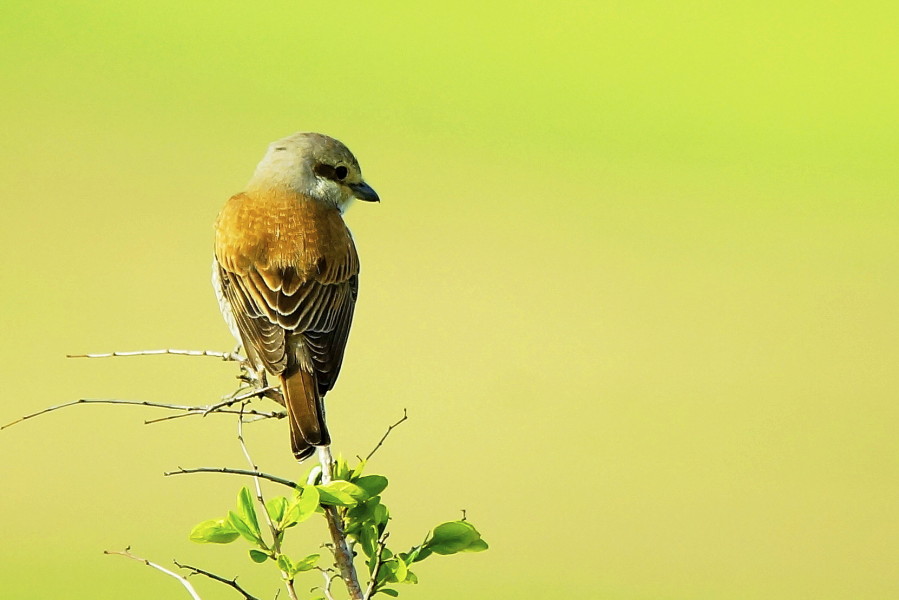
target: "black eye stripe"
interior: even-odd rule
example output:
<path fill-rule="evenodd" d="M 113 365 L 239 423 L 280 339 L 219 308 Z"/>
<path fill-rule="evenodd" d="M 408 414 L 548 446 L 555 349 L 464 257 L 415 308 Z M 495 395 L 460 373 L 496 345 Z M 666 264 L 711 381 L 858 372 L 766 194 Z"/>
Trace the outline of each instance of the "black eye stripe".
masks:
<path fill-rule="evenodd" d="M 337 181 L 341 181 L 345 179 L 348 174 L 348 169 L 345 165 L 340 165 L 336 167 L 323 163 L 317 163 L 313 169 L 316 174 L 322 177 Z"/>
<path fill-rule="evenodd" d="M 314 168 L 314 172 L 318 175 L 330 179 L 336 179 L 335 170 L 333 166 L 322 163 L 317 163 Z"/>

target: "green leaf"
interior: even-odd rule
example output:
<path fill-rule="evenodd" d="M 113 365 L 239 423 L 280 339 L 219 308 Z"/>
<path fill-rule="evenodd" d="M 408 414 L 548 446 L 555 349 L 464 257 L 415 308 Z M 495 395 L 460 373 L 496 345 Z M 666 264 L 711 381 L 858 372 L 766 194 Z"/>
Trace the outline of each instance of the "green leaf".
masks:
<path fill-rule="evenodd" d="M 393 569 L 393 573 L 395 578 L 398 583 L 401 583 L 405 581 L 408 571 L 407 567 L 404 561 L 395 559 L 391 562 L 396 566 Z"/>
<path fill-rule="evenodd" d="M 207 520 L 195 526 L 190 533 L 190 540 L 199 543 L 211 543 L 224 544 L 232 542 L 239 537 L 239 534 L 226 518 L 217 520 Z"/>
<path fill-rule="evenodd" d="M 425 547 L 421 547 L 418 552 L 413 561 L 414 562 L 418 562 L 423 560 L 427 558 L 432 554 L 431 550 Z"/>
<path fill-rule="evenodd" d="M 373 498 L 360 503 L 348 510 L 346 515 L 350 526 L 357 526 L 365 524 L 374 524 L 374 516 L 375 508 L 379 502 L 379 498 Z"/>
<path fill-rule="evenodd" d="M 282 573 L 288 577 L 292 577 L 293 573 L 294 574 L 292 561 L 287 556 L 283 554 L 279 554 L 277 558 L 277 562 L 278 566 Z"/>
<path fill-rule="evenodd" d="M 379 495 L 388 485 L 388 481 L 386 477 L 379 475 L 368 475 L 357 479 L 354 483 L 365 491 L 369 498 Z"/>
<path fill-rule="evenodd" d="M 420 582 L 419 581 L 416 574 L 411 571 L 408 571 L 407 576 L 404 582 L 404 583 L 409 584 L 417 584 Z"/>
<path fill-rule="evenodd" d="M 487 550 L 489 547 L 486 541 L 482 539 L 478 539 L 474 541 L 462 551 L 466 552 L 479 552 Z"/>
<path fill-rule="evenodd" d="M 333 480 L 344 480 L 348 479 L 350 472 L 347 461 L 342 455 L 338 455 L 334 467 L 334 473 Z"/>
<path fill-rule="evenodd" d="M 258 544 L 261 542 L 261 538 L 255 534 L 247 523 L 243 519 L 241 516 L 233 511 L 229 511 L 229 517 L 228 519 L 232 527 L 242 536 L 249 541 Z"/>
<path fill-rule="evenodd" d="M 256 512 L 253 503 L 253 498 L 247 487 L 242 487 L 238 495 L 238 500 L 239 514 L 258 539 L 260 532 Z"/>
<path fill-rule="evenodd" d="M 254 549 L 249 550 L 249 555 L 252 561 L 256 563 L 262 563 L 269 559 L 269 555 L 261 550 Z"/>
<path fill-rule="evenodd" d="M 303 488 L 302 494 L 298 496 L 290 503 L 280 524 L 281 528 L 285 529 L 298 523 L 306 520 L 314 514 L 319 505 L 319 493 L 315 486 L 308 485 Z"/>
<path fill-rule="evenodd" d="M 310 570 L 314 568 L 320 557 L 320 554 L 312 554 L 297 562 L 293 564 L 294 573 Z"/>
<path fill-rule="evenodd" d="M 367 495 L 363 489 L 354 484 L 344 480 L 335 480 L 328 484 L 316 486 L 319 492 L 321 504 L 326 504 L 340 506 L 355 506 L 359 501 L 367 499 Z"/>
<path fill-rule="evenodd" d="M 386 506 L 379 503 L 374 506 L 374 509 L 372 519 L 376 524 L 381 525 L 386 524 L 389 518 L 389 512 Z"/>
<path fill-rule="evenodd" d="M 266 503 L 266 509 L 271 520 L 276 523 L 281 521 L 288 505 L 286 497 L 278 496 L 269 499 Z"/>
<path fill-rule="evenodd" d="M 383 588 L 385 589 L 381 589 L 376 593 L 382 593 L 389 596 L 394 597 L 398 597 L 399 593 L 398 591 L 388 588 Z"/>
<path fill-rule="evenodd" d="M 367 461 L 363 458 L 356 466 L 353 470 L 349 476 L 347 480 L 354 481 L 359 477 L 360 477 L 366 465 Z"/>
<path fill-rule="evenodd" d="M 314 486 L 304 486 L 299 503 L 301 517 L 300 521 L 307 519 L 310 516 L 319 508 L 320 497 L 318 489 Z"/>
<path fill-rule="evenodd" d="M 358 540 L 366 556 L 370 557 L 375 556 L 378 536 L 377 532 L 374 526 L 368 525 L 362 525 L 358 533 Z"/>
<path fill-rule="evenodd" d="M 442 524 L 435 528 L 431 537 L 424 547 L 438 554 L 447 555 L 467 550 L 469 546 L 480 541 L 480 535 L 474 527 L 466 521 L 455 521 Z M 487 549 L 476 544 L 474 551 Z"/>
<path fill-rule="evenodd" d="M 416 546 L 407 553 L 401 553 L 397 555 L 405 562 L 407 566 L 412 564 L 417 561 L 422 550 L 422 546 Z"/>

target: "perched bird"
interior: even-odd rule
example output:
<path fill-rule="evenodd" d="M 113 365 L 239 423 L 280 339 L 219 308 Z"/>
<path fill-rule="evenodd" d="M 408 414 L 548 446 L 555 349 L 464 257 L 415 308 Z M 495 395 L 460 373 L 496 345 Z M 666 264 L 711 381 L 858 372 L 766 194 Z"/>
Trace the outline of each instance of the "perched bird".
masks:
<path fill-rule="evenodd" d="M 313 454 L 316 447 L 330 444 L 322 397 L 333 388 L 341 366 L 358 291 L 359 262 L 353 239 L 341 216 L 354 199 L 378 203 L 378 194 L 363 180 L 357 159 L 342 142 L 319 133 L 298 133 L 272 143 L 243 192 L 230 197 L 216 220 L 213 282 L 223 315 L 262 383 L 267 372 L 280 378 L 282 394 L 289 421 L 292 451 L 299 461 Z"/>

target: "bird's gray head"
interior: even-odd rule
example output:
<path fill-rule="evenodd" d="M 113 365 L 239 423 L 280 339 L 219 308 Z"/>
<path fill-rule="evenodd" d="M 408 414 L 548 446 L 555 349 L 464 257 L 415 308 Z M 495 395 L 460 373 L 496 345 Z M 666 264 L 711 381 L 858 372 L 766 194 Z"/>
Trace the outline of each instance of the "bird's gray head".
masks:
<path fill-rule="evenodd" d="M 377 194 L 362 178 L 360 167 L 356 159 L 347 147 L 338 140 L 319 133 L 304 132 L 294 134 L 270 144 L 248 185 L 248 190 L 290 190 L 333 205 L 343 213 L 355 198 L 366 201 L 379 201 Z"/>

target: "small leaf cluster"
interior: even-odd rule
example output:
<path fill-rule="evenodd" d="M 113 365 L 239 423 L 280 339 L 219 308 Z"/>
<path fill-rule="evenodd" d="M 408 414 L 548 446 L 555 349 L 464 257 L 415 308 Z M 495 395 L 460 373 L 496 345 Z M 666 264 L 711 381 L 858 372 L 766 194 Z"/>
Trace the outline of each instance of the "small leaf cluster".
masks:
<path fill-rule="evenodd" d="M 296 574 L 316 568 L 319 554 L 312 554 L 294 561 L 280 550 L 286 530 L 310 518 L 316 513 L 323 514 L 325 506 L 337 512 L 354 555 L 364 555 L 369 577 L 368 598 L 378 594 L 397 597 L 398 591 L 388 586 L 395 584 L 415 584 L 419 579 L 410 567 L 434 554 L 445 555 L 486 550 L 488 546 L 474 526 L 465 520 L 447 522 L 439 525 L 426 535 L 422 543 L 404 552 L 394 552 L 387 544 L 390 512 L 380 496 L 389 484 L 387 478 L 381 475 L 364 475 L 365 460 L 352 467 L 340 456 L 334 464 L 333 480 L 325 484 L 318 483 L 319 467 L 314 468 L 307 477 L 308 484 L 298 485 L 293 497 L 276 497 L 264 502 L 272 535 L 268 542 L 262 534 L 250 491 L 245 487 L 239 491 L 237 509 L 229 512 L 226 518 L 204 521 L 193 528 L 190 539 L 199 543 L 231 543 L 241 536 L 253 546 L 249 551 L 249 558 L 258 564 L 273 560 L 285 581 L 292 581 Z"/>
<path fill-rule="evenodd" d="M 271 559 L 276 563 L 284 579 L 293 581 L 295 574 L 313 569 L 320 558 L 320 554 L 311 554 L 295 561 L 280 550 L 286 530 L 308 519 L 321 509 L 318 490 L 315 486 L 309 485 L 300 487 L 290 500 L 284 497 L 275 497 L 264 503 L 271 531 L 271 536 L 263 536 L 251 493 L 247 487 L 243 487 L 238 494 L 237 510 L 229 511 L 227 518 L 207 520 L 194 527 L 190 534 L 190 540 L 199 543 L 211 543 L 228 544 L 242 537 L 255 547 L 249 549 L 249 558 L 256 563 L 263 563 Z"/>
<path fill-rule="evenodd" d="M 407 551 L 396 553 L 387 546 L 388 533 L 387 528 L 391 516 L 388 507 L 382 502 L 381 494 L 388 486 L 388 479 L 381 475 L 362 475 L 366 462 L 362 460 L 352 469 L 343 458 L 338 458 L 335 465 L 335 481 L 321 489 L 323 499 L 326 493 L 336 488 L 340 490 L 340 501 L 332 503 L 338 507 L 345 524 L 345 532 L 365 556 L 373 595 L 380 593 L 395 597 L 399 593 L 387 585 L 403 583 L 412 584 L 418 583 L 418 577 L 410 568 L 414 563 L 422 561 L 433 553 L 445 555 L 461 552 L 476 552 L 486 550 L 488 546 L 474 526 L 466 521 L 455 521 L 441 524 L 428 534 L 423 542 Z"/>

